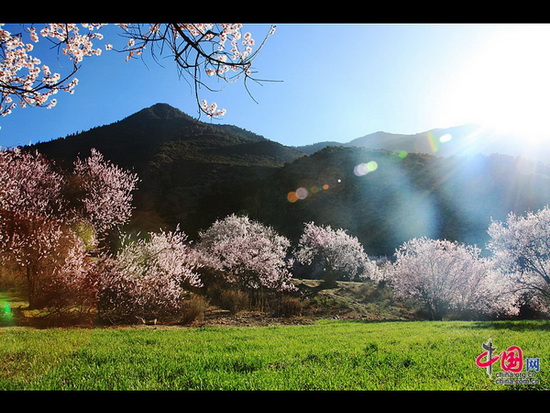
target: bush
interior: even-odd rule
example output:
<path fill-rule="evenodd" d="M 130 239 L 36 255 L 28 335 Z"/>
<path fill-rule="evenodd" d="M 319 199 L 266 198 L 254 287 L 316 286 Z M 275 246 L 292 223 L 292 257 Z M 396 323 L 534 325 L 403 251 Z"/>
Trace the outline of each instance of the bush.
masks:
<path fill-rule="evenodd" d="M 194 295 L 190 295 L 183 300 L 181 304 L 181 308 L 178 322 L 184 325 L 188 325 L 197 322 L 203 321 L 206 310 L 208 306 L 208 300 L 202 296 Z"/>
<path fill-rule="evenodd" d="M 218 295 L 218 302 L 220 307 L 224 309 L 228 310 L 232 313 L 236 313 L 240 311 L 250 309 L 251 304 L 250 297 L 248 293 L 244 291 L 232 289 L 220 291 Z"/>
<path fill-rule="evenodd" d="M 303 308 L 303 304 L 298 298 L 290 296 L 285 294 L 271 300 L 271 305 L 273 312 L 275 316 L 285 317 L 289 317 L 301 315 Z"/>

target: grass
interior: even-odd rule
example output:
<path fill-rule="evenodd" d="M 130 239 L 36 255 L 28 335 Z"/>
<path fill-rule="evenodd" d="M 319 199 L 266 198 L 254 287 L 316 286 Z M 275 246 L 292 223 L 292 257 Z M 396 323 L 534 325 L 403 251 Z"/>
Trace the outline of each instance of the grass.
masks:
<path fill-rule="evenodd" d="M 324 320 L 312 325 L 252 327 L 151 328 L 39 329 L 10 326 L 0 328 L 0 389 L 9 390 L 511 390 L 549 390 L 550 377 L 545 366 L 550 357 L 550 323 L 546 321 L 482 322 L 449 321 L 445 322 L 410 321 L 402 322 L 377 322 Z M 515 384 L 509 385 L 498 384 L 493 380 L 502 367 L 495 365 L 492 380 L 487 375 L 486 370 L 475 365 L 475 359 L 483 351 L 481 345 L 491 339 L 499 352 L 513 345 L 521 347 L 524 357 L 535 357 L 541 359 L 541 371 L 535 374 L 540 383 L 536 385 Z"/>

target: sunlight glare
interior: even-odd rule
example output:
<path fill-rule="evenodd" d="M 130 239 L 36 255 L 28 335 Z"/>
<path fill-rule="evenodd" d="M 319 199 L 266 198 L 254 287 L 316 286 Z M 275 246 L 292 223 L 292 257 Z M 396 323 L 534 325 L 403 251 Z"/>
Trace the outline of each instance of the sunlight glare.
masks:
<path fill-rule="evenodd" d="M 550 111 L 550 50 L 548 46 L 550 39 L 550 25 L 526 25 L 499 30 L 493 38 L 458 71 L 448 98 L 452 106 L 446 109 L 463 115 L 472 121 L 501 134 L 519 135 L 528 143 L 536 144 L 542 139 L 548 139 L 548 115 Z"/>

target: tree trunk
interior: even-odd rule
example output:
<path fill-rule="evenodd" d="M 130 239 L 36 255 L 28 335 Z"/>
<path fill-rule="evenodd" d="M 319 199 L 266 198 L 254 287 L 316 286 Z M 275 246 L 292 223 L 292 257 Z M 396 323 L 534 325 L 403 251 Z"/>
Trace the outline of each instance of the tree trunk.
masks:
<path fill-rule="evenodd" d="M 37 290 L 37 278 L 36 273 L 34 270 L 33 265 L 29 265 L 26 267 L 27 289 L 27 296 L 29 305 L 29 309 L 38 309 Z"/>
<path fill-rule="evenodd" d="M 324 280 L 324 284 L 328 287 L 335 287 L 337 284 L 337 272 L 332 269 L 332 268 L 329 267 L 325 269 Z"/>

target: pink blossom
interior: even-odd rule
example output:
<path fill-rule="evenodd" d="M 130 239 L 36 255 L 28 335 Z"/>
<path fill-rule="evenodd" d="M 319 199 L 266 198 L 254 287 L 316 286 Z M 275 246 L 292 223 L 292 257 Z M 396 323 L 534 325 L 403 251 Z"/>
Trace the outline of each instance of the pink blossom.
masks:
<path fill-rule="evenodd" d="M 199 252 L 210 258 L 210 265 L 225 272 L 227 282 L 252 289 L 265 288 L 279 291 L 293 289 L 287 258 L 287 253 L 290 243 L 286 238 L 276 233 L 275 229 L 263 225 L 245 216 L 239 216 L 232 214 L 221 220 L 214 222 L 209 229 L 200 234 Z"/>
<path fill-rule="evenodd" d="M 453 312 L 460 313 L 476 312 L 480 314 L 517 314 L 517 296 L 510 291 L 491 261 L 481 257 L 481 250 L 475 247 L 445 240 L 436 240 L 425 238 L 415 238 L 403 244 L 397 251 L 395 256 L 396 260 L 391 270 L 389 280 L 399 298 L 416 300 L 426 306 L 433 318 L 440 318 Z"/>
<path fill-rule="evenodd" d="M 183 301 L 186 289 L 190 287 L 201 287 L 202 283 L 196 270 L 201 266 L 198 256 L 187 242 L 187 236 L 178 230 L 171 232 L 149 233 L 146 238 L 133 240 L 125 236 L 122 248 L 114 258 L 103 261 L 102 268 L 100 298 L 100 309 L 104 317 L 116 321 L 120 320 L 135 321 L 135 317 L 147 318 L 176 317 Z"/>
<path fill-rule="evenodd" d="M 58 23 L 47 23 L 39 31 L 34 25 L 20 33 L 13 34 L 0 25 L 0 83 L 1 87 L 0 104 L 0 114 L 5 116 L 11 113 L 16 107 L 39 106 L 53 107 L 49 100 L 53 94 L 63 91 L 72 94 L 77 84 L 72 80 L 86 57 L 102 55 L 102 48 L 97 46 L 97 42 L 105 39 L 100 30 L 106 25 L 87 23 L 80 24 Z M 201 83 L 198 76 L 198 71 L 203 70 L 210 75 L 216 75 L 224 80 L 234 82 L 241 76 L 250 77 L 250 63 L 254 55 L 255 42 L 250 33 L 246 33 L 242 42 L 243 51 L 239 46 L 238 41 L 241 37 L 242 24 L 195 24 L 181 23 L 163 24 L 155 23 L 150 25 L 142 24 L 117 24 L 128 39 L 122 51 L 126 54 L 126 61 L 141 55 L 148 46 L 153 54 L 159 44 L 161 53 L 168 51 L 172 54 L 180 72 L 190 74 L 196 83 Z M 38 42 L 41 37 L 50 40 L 72 64 L 65 75 L 45 71 L 40 76 L 40 60 L 30 54 L 34 49 L 34 43 Z M 198 108 L 212 118 L 225 115 L 225 110 L 217 110 L 209 105 Z M 105 50 L 115 50 L 111 43 L 104 45 Z M 24 35 L 28 35 L 30 42 L 25 42 Z M 231 80 L 226 76 L 231 70 L 232 74 Z M 232 45 L 227 51 L 227 41 Z M 263 43 L 256 50 L 256 54 L 261 48 Z M 266 39 L 272 34 L 271 30 Z"/>
<path fill-rule="evenodd" d="M 47 287 L 74 276 L 74 281 L 84 279 L 76 267 L 86 268 L 84 262 L 87 255 L 97 244 L 96 235 L 104 235 L 106 231 L 125 222 L 130 217 L 132 194 L 137 177 L 104 161 L 101 155 L 95 150 L 87 160 L 77 162 L 74 174 L 66 174 L 56 170 L 52 162 L 36 152 L 25 151 L 18 149 L 0 151 L 0 260 L 14 262 L 25 274 L 28 286 L 29 302 L 31 306 L 37 305 L 39 296 L 46 293 Z M 84 238 L 86 232 L 93 233 Z"/>
<path fill-rule="evenodd" d="M 132 210 L 131 200 L 138 181 L 138 177 L 105 160 L 103 155 L 93 148 L 89 157 L 83 160 L 79 159 L 75 162 L 74 171 L 74 178 L 78 183 L 81 195 L 79 199 L 83 209 L 76 212 L 90 221 L 99 234 L 104 234 L 110 229 L 124 223 L 130 218 Z"/>
<path fill-rule="evenodd" d="M 369 259 L 358 239 L 348 234 L 342 229 L 333 230 L 330 226 L 317 226 L 313 221 L 305 224 L 303 232 L 296 252 L 296 256 L 299 262 L 306 265 L 310 265 L 314 263 L 319 263 L 324 271 L 324 276 L 328 281 L 333 282 L 339 275 L 344 278 L 350 280 L 371 278 L 376 280 L 377 274 L 376 264 Z"/>
<path fill-rule="evenodd" d="M 516 291 L 521 292 L 528 297 L 533 307 L 548 310 L 548 299 L 550 295 L 550 207 L 547 206 L 537 212 L 528 212 L 521 217 L 511 212 L 504 223 L 496 221 L 491 223 L 488 229 L 488 233 L 491 238 L 488 244 L 488 248 L 492 252 L 495 265 L 502 270 L 502 277 L 508 278 L 513 284 Z"/>

